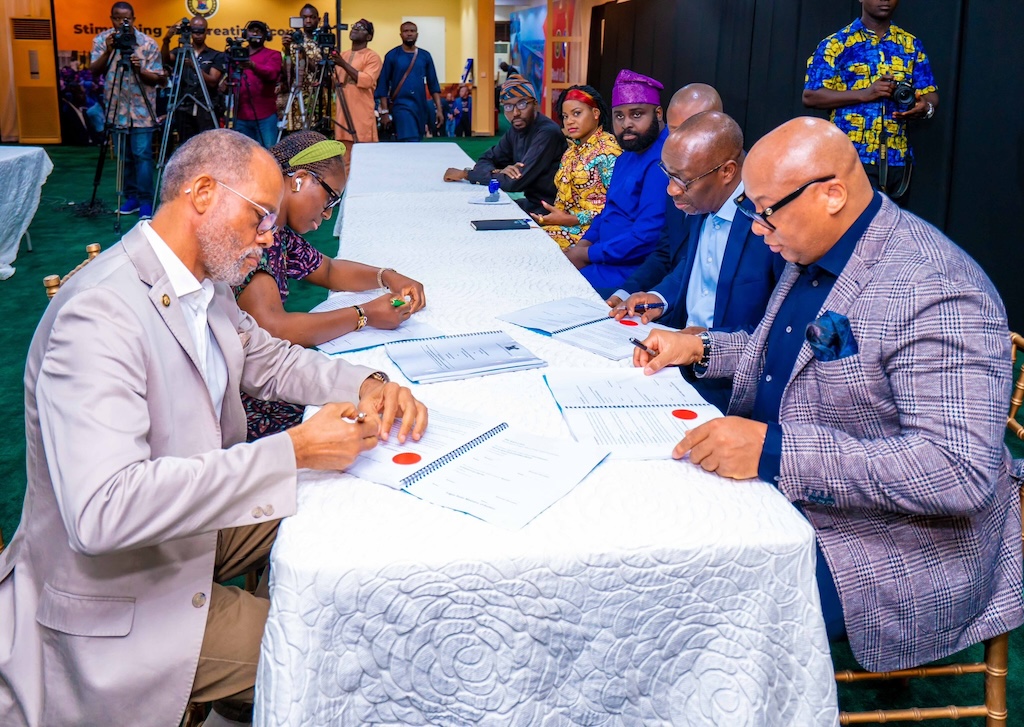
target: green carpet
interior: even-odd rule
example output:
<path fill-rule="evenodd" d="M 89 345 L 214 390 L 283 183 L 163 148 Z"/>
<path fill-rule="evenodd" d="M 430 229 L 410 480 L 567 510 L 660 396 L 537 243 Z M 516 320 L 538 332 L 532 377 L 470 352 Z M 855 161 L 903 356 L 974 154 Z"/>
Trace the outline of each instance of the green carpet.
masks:
<path fill-rule="evenodd" d="M 90 197 L 97 156 L 95 148 L 50 147 L 46 149 L 56 167 L 44 188 L 40 207 L 30 229 L 34 252 L 23 250 L 15 264 L 17 271 L 13 277 L 0 283 L 0 319 L 7 321 L 5 355 L 0 364 L 0 420 L 7 421 L 7 435 L 0 443 L 0 528 L 8 541 L 19 521 L 26 482 L 22 377 L 25 357 L 37 321 L 48 303 L 40 280 L 47 274 L 67 272 L 84 258 L 86 244 L 99 241 L 105 249 L 115 243 L 121 235 L 112 231 L 113 216 L 88 219 L 74 216 L 74 210 Z M 840 689 L 840 704 L 847 710 L 976 703 L 981 697 L 981 676 L 970 676 L 953 679 L 914 680 L 908 687 L 898 684 Z M 1011 640 L 1009 689 L 1010 725 L 1024 725 L 1024 646 L 1020 643 L 1021 634 L 1016 632 Z M 325 298 L 326 291 L 300 281 L 292 285 L 287 307 L 291 310 L 307 310 Z M 337 240 L 330 235 L 334 225 L 326 225 L 308 238 L 322 251 L 333 256 L 337 251 Z M 457 141 L 475 160 L 495 142 L 493 138 L 470 138 Z M 107 165 L 99 192 L 99 198 L 112 208 L 114 204 L 112 164 Z M 836 669 L 857 668 L 846 644 L 836 644 L 832 650 Z M 971 724 L 982 725 L 983 719 L 929 722 L 935 725 Z M 1015 457 L 1024 457 L 1024 445 L 1015 439 L 1009 442 Z M 980 658 L 980 647 L 966 652 L 972 658 Z M 125 231 L 135 222 L 135 216 L 125 218 Z"/>

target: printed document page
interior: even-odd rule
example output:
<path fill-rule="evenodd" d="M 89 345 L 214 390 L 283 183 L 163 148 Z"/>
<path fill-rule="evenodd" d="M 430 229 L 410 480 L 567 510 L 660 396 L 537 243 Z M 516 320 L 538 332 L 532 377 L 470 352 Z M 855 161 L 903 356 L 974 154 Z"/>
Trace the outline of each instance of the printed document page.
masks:
<path fill-rule="evenodd" d="M 606 317 L 597 322 L 553 335 L 555 339 L 613 360 L 623 360 L 632 357 L 635 346 L 628 340 L 632 337 L 642 341 L 655 329 L 674 330 L 655 322 L 643 324 L 636 318 L 624 318 L 620 321 L 613 318 Z"/>
<path fill-rule="evenodd" d="M 693 386 L 684 380 L 675 368 L 665 369 L 652 376 L 644 376 L 643 369 L 554 371 L 547 374 L 545 380 L 576 440 L 611 449 L 612 458 L 627 459 L 670 459 L 672 449 L 688 430 L 722 415 L 718 409 L 704 400 Z"/>
<path fill-rule="evenodd" d="M 610 308 L 602 302 L 573 297 L 544 303 L 510 313 L 497 316 L 498 319 L 531 329 L 550 334 L 578 325 L 607 318 Z"/>
<path fill-rule="evenodd" d="M 545 362 L 534 355 L 504 332 L 496 331 L 418 340 L 387 344 L 385 348 L 388 355 L 410 381 L 417 383 L 426 383 L 466 378 L 472 376 L 544 366 Z"/>

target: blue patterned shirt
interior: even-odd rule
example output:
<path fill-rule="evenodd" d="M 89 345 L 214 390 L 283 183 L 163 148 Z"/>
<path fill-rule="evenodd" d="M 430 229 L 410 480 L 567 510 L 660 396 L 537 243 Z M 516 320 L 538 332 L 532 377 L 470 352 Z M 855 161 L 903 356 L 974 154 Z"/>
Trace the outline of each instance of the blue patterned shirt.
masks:
<path fill-rule="evenodd" d="M 125 128 L 153 128 L 154 122 L 145 103 L 139 83 L 129 69 L 120 84 L 115 84 L 115 78 L 122 77 L 117 73 L 119 53 L 114 51 L 111 56 L 105 79 L 105 101 L 108 111 L 112 103 L 117 106 L 116 118 L 111 119 L 116 127 Z M 134 27 L 136 46 L 134 53 L 140 57 L 142 61 L 140 70 L 159 74 L 163 69 L 160 50 L 155 41 Z M 110 29 L 100 33 L 94 38 L 90 61 L 94 62 L 104 55 L 106 38 L 117 31 Z M 142 87 L 154 111 L 156 110 L 156 87 L 143 82 Z M 115 93 L 119 100 L 111 101 Z"/>
<path fill-rule="evenodd" d="M 921 95 L 938 90 L 928 59 L 920 40 L 892 23 L 883 38 L 866 28 L 859 18 L 848 26 L 821 41 L 813 55 L 808 60 L 804 90 L 828 89 L 835 91 L 859 90 L 867 88 L 880 77 L 888 74 L 896 81 L 908 81 Z M 834 109 L 829 119 L 847 134 L 856 147 L 863 164 L 877 164 L 879 159 L 879 137 L 884 117 L 885 128 L 888 133 L 888 165 L 903 166 L 913 158 L 908 143 L 904 124 L 892 118 L 892 113 L 899 110 L 891 100 L 883 98 L 872 102 L 854 104 Z"/>

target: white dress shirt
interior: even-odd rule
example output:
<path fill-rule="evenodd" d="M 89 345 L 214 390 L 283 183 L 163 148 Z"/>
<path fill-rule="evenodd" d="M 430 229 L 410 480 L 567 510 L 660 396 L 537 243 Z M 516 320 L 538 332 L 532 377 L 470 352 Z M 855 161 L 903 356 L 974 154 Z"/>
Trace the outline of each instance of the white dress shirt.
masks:
<path fill-rule="evenodd" d="M 208 310 L 214 295 L 214 285 L 208 278 L 200 282 L 153 229 L 148 221 L 143 221 L 138 224 L 154 251 L 166 274 L 180 305 L 194 343 L 201 372 L 209 392 L 216 415 L 220 419 L 228 378 L 227 363 L 208 323 Z"/>

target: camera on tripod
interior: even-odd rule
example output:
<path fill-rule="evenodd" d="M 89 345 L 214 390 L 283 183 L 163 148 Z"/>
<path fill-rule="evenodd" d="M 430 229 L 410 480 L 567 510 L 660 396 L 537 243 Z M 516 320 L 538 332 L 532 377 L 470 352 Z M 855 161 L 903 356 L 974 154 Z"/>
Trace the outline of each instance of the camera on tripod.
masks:
<path fill-rule="evenodd" d="M 180 22 L 171 31 L 172 34 L 176 34 L 180 36 L 180 41 L 183 45 L 191 43 L 192 37 L 192 31 L 189 19 L 183 17 Z"/>
<path fill-rule="evenodd" d="M 316 28 L 313 33 L 313 39 L 322 51 L 336 48 L 337 38 L 332 27 L 329 23 L 329 14 L 325 13 L 322 25 Z M 340 24 L 337 26 L 339 30 L 348 30 L 348 24 Z"/>
<path fill-rule="evenodd" d="M 229 62 L 236 63 L 244 63 L 250 59 L 250 49 L 245 39 L 241 38 L 231 38 L 229 37 L 226 42 L 225 52 L 228 56 Z"/>
<path fill-rule="evenodd" d="M 121 53 L 122 58 L 126 58 L 134 52 L 137 44 L 134 30 L 129 19 L 125 18 L 122 22 L 121 26 L 115 31 L 113 39 L 113 49 Z"/>
<path fill-rule="evenodd" d="M 894 104 L 896 105 L 899 112 L 906 112 L 912 109 L 917 103 L 917 95 L 913 85 L 905 80 L 903 80 L 896 83 L 890 97 Z"/>

